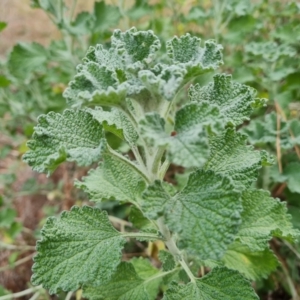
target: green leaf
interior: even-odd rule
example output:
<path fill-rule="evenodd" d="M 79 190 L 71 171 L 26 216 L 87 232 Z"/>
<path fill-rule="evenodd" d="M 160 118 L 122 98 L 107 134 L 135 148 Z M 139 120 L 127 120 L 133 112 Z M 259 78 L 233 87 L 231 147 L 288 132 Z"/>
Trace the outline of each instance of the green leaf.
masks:
<path fill-rule="evenodd" d="M 6 22 L 1 22 L 0 20 L 0 32 L 4 30 L 6 28 L 7 24 Z"/>
<path fill-rule="evenodd" d="M 241 131 L 247 135 L 248 139 L 251 144 L 260 146 L 268 144 L 275 145 L 277 136 L 281 137 L 280 138 L 280 146 L 284 149 L 288 149 L 293 147 L 292 139 L 290 137 L 289 128 L 289 124 L 285 121 L 279 115 L 280 121 L 280 131 L 277 130 L 277 116 L 275 112 L 272 112 L 264 117 L 261 121 L 261 119 L 252 120 L 248 126 L 244 127 Z"/>
<path fill-rule="evenodd" d="M 150 219 L 156 219 L 160 216 L 163 215 L 166 205 L 170 202 L 171 198 L 171 197 L 168 192 L 165 188 L 166 188 L 167 183 L 157 180 L 151 185 L 149 185 L 142 195 L 143 200 L 142 203 L 141 203 L 144 215 Z"/>
<path fill-rule="evenodd" d="M 71 106 L 76 107 L 86 104 L 93 104 L 103 106 L 125 106 L 126 88 L 124 85 L 120 85 L 116 73 L 105 66 L 92 62 L 88 62 L 85 64 L 77 66 L 78 72 L 73 81 L 70 82 L 68 88 L 65 90 L 63 95 Z"/>
<path fill-rule="evenodd" d="M 81 208 L 77 207 L 73 207 L 70 212 L 63 212 L 60 218 L 49 218 L 44 226 L 42 230 L 42 238 L 37 244 L 37 254 L 34 259 L 32 282 L 36 285 L 42 284 L 44 288 L 49 289 L 50 294 L 56 293 L 61 290 L 66 291 L 74 291 L 84 284 L 92 284 L 96 286 L 101 284 L 109 279 L 117 267 L 120 261 L 122 248 L 126 240 L 122 235 L 113 228 L 108 219 L 107 213 L 94 208 L 85 206 Z"/>
<path fill-rule="evenodd" d="M 5 208 L 1 210 L 0 211 L 0 227 L 9 228 L 14 222 L 17 215 L 16 210 L 15 210 L 11 208 Z"/>
<path fill-rule="evenodd" d="M 32 139 L 28 143 L 29 151 L 23 156 L 23 160 L 29 164 L 33 169 L 39 172 L 46 172 L 50 174 L 56 169 L 58 165 L 64 161 L 75 161 L 80 165 L 89 165 L 95 161 L 99 160 L 103 142 L 103 133 L 102 126 L 94 119 L 92 115 L 85 111 L 79 111 L 67 110 L 62 114 L 51 112 L 38 118 L 38 124 L 35 129 Z"/>
<path fill-rule="evenodd" d="M 223 174 L 231 178 L 233 182 L 242 188 L 248 188 L 257 178 L 258 174 L 258 170 L 261 166 L 261 156 L 258 151 L 254 151 L 252 146 L 246 146 L 247 136 L 238 133 L 232 128 L 228 128 L 225 132 L 217 136 L 213 136 L 210 140 L 210 156 L 205 165 L 205 170 L 212 170 L 218 173 Z"/>
<path fill-rule="evenodd" d="M 130 210 L 129 217 L 129 221 L 132 223 L 135 228 L 139 229 L 148 230 L 148 229 L 151 230 L 155 229 L 155 228 L 148 218 L 146 218 L 142 212 L 135 206 L 133 205 Z"/>
<path fill-rule="evenodd" d="M 267 278 L 267 276 L 277 268 L 279 264 L 277 259 L 273 252 L 269 248 L 259 251 L 252 251 L 246 246 L 236 241 L 230 245 L 222 259 L 222 260 L 227 268 L 237 270 L 250 280 L 258 280 L 262 278 Z"/>
<path fill-rule="evenodd" d="M 167 42 L 167 51 L 168 55 L 172 60 L 174 65 L 178 65 L 186 69 L 185 80 L 189 80 L 194 77 L 202 74 L 208 71 L 215 70 L 223 63 L 222 59 L 222 55 L 221 51 L 223 48 L 222 46 L 211 40 L 206 41 L 204 47 L 200 46 L 201 39 L 194 37 L 187 33 L 179 38 L 175 37 L 171 40 Z"/>
<path fill-rule="evenodd" d="M 236 126 L 242 124 L 245 120 L 249 120 L 249 117 L 253 109 L 252 106 L 256 101 L 255 97 L 256 93 L 254 89 L 242 84 L 232 81 L 231 75 L 221 74 L 214 75 L 214 82 L 202 87 L 198 83 L 190 88 L 189 93 L 191 100 L 200 102 L 201 103 L 205 101 L 213 105 L 217 106 L 220 112 L 220 117 L 225 123 L 232 123 Z"/>
<path fill-rule="evenodd" d="M 102 124 L 103 128 L 107 131 L 111 132 L 121 138 L 126 140 L 130 145 L 134 145 L 138 139 L 138 134 L 130 121 L 126 115 L 121 111 L 119 109 L 113 108 L 109 111 L 104 111 L 99 107 L 96 109 L 89 109 L 88 112 L 93 115 L 98 122 Z"/>
<path fill-rule="evenodd" d="M 219 174 L 216 174 L 212 171 L 197 170 L 190 175 L 188 182 L 184 189 L 173 197 L 166 209 L 166 222 L 172 231 L 177 232 L 183 243 L 184 248 L 192 254 L 198 255 L 199 259 L 219 259 L 233 240 L 240 224 L 240 213 L 242 209 L 239 193 L 236 192 L 229 179 Z"/>
<path fill-rule="evenodd" d="M 299 232 L 293 228 L 290 215 L 287 214 L 287 209 L 285 203 L 271 197 L 270 196 L 268 191 L 260 190 L 253 190 L 249 189 L 242 194 L 243 211 L 241 215 L 242 217 L 242 223 L 236 238 L 244 245 L 248 246 L 249 249 L 253 251 L 263 251 L 267 246 L 267 242 L 274 236 L 286 239 L 292 241 L 299 236 Z"/>
<path fill-rule="evenodd" d="M 138 31 L 134 27 L 124 32 L 120 30 L 115 30 L 111 39 L 112 43 L 112 46 L 116 48 L 119 54 L 123 59 L 127 68 L 133 69 L 142 67 L 143 64 L 149 64 L 154 58 L 156 52 L 161 48 L 161 44 L 157 36 L 151 30 L 145 31 Z"/>
<path fill-rule="evenodd" d="M 33 43 L 29 44 L 25 43 L 20 43 L 15 46 L 10 54 L 7 64 L 9 70 L 11 74 L 17 78 L 29 81 L 32 76 L 32 74 L 41 72 L 42 70 L 45 71 L 45 64 L 48 59 L 48 53 L 46 49 L 41 45 L 37 43 Z"/>
<path fill-rule="evenodd" d="M 90 171 L 88 176 L 83 178 L 83 182 L 76 181 L 75 185 L 88 193 L 91 201 L 99 202 L 105 199 L 114 199 L 119 201 L 135 203 L 138 202 L 141 195 L 146 186 L 145 180 L 142 177 L 133 166 L 116 156 L 111 155 L 107 153 L 103 153 L 103 162 L 101 162 L 98 168 Z"/>
<path fill-rule="evenodd" d="M 162 267 L 163 271 L 169 271 L 175 268 L 176 264 L 174 258 L 174 256 L 169 252 L 165 250 L 161 250 L 160 252 L 159 250 L 159 259 L 162 263 Z"/>
<path fill-rule="evenodd" d="M 0 75 L 0 88 L 9 86 L 10 84 L 10 80 L 5 77 L 6 76 Z"/>
<path fill-rule="evenodd" d="M 184 106 L 179 110 L 177 112 L 175 118 L 175 128 L 174 128 L 176 135 L 170 138 L 170 145 L 168 149 L 168 158 L 174 163 L 188 168 L 191 167 L 199 167 L 203 165 L 208 156 L 208 140 L 206 127 L 211 124 L 213 125 L 219 114 L 218 110 L 215 106 L 208 103 L 191 103 Z"/>
<path fill-rule="evenodd" d="M 300 180 L 300 163 L 294 162 L 293 163 L 289 163 L 284 169 L 283 171 L 283 175 L 286 176 L 287 180 L 286 180 L 289 190 L 293 193 L 299 193 L 300 195 L 300 184 L 299 186 Z"/>
<path fill-rule="evenodd" d="M 163 99 L 169 101 L 173 100 L 177 92 L 179 91 L 183 84 L 186 71 L 181 67 L 174 65 L 170 66 L 158 64 L 151 70 L 141 70 L 138 74 L 141 81 L 146 88 L 150 91 L 153 98 L 159 100 Z"/>
<path fill-rule="evenodd" d="M 98 1 L 94 3 L 94 17 L 93 32 L 102 32 L 106 30 L 110 29 L 116 26 L 121 18 L 121 14 L 118 8 L 118 7 L 106 4 L 105 1 Z"/>
<path fill-rule="evenodd" d="M 186 285 L 180 285 L 176 283 L 172 284 L 170 289 L 168 289 L 164 296 L 163 300 L 236 300 L 241 300 L 241 296 L 243 300 L 257 300 L 259 299 L 248 281 L 243 278 L 238 272 L 224 268 L 215 268 L 207 275 L 200 279 L 196 279 L 194 283 L 192 282 Z"/>
<path fill-rule="evenodd" d="M 151 297 L 148 290 L 152 291 L 151 281 L 148 282 L 137 273 L 134 266 L 130 263 L 122 262 L 118 267 L 115 273 L 112 277 L 110 281 L 97 286 L 98 287 L 84 287 L 83 296 L 91 300 L 121 300 L 134 299 L 153 300 L 157 297 L 157 292 L 152 294 Z"/>

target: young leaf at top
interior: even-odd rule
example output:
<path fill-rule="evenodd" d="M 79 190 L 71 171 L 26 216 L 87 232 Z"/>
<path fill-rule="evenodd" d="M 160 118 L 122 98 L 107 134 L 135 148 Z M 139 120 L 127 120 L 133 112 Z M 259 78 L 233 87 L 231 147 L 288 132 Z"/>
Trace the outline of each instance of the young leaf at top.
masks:
<path fill-rule="evenodd" d="M 115 270 L 121 259 L 121 251 L 126 240 L 121 234 L 112 227 L 106 213 L 94 208 L 85 206 L 81 208 L 77 207 L 73 207 L 70 212 L 63 212 L 60 218 L 49 218 L 44 226 L 42 230 L 42 239 L 38 242 L 37 247 L 38 253 L 34 259 L 32 282 L 36 285 L 42 284 L 44 288 L 48 288 L 51 294 L 56 293 L 60 290 L 67 291 L 74 291 L 84 284 L 91 284 L 95 286 L 99 285 L 108 280 Z"/>
<path fill-rule="evenodd" d="M 82 189 L 88 193 L 91 201 L 99 202 L 105 199 L 114 199 L 120 201 L 135 203 L 137 202 L 146 186 L 144 178 L 139 174 L 135 168 L 116 156 L 105 153 L 103 155 L 103 162 L 101 162 L 97 169 L 91 170 L 88 175 L 89 176 L 84 177 L 82 182 L 76 181 L 76 186 Z"/>
<path fill-rule="evenodd" d="M 267 242 L 274 236 L 290 240 L 294 240 L 298 237 L 300 232 L 292 227 L 291 216 L 287 214 L 286 204 L 270 197 L 269 192 L 262 190 L 253 190 L 249 189 L 243 192 L 242 197 L 243 211 L 241 215 L 242 219 L 242 223 L 236 237 L 239 241 L 253 251 L 263 251 L 267 246 Z"/>
<path fill-rule="evenodd" d="M 225 268 L 214 268 L 209 274 L 186 285 L 180 285 L 176 283 L 171 284 L 171 286 L 165 294 L 163 300 L 232 300 L 241 300 L 241 296 L 243 300 L 257 300 L 259 299 L 248 281 L 241 276 L 238 272 Z"/>
<path fill-rule="evenodd" d="M 179 38 L 175 37 L 170 41 L 167 42 L 167 52 L 169 56 L 172 60 L 175 65 L 178 65 L 186 69 L 185 80 L 187 81 L 208 71 L 215 70 L 223 63 L 222 58 L 222 51 L 223 47 L 215 42 L 211 40 L 205 42 L 204 48 L 200 46 L 201 39 L 194 37 L 187 33 Z"/>
<path fill-rule="evenodd" d="M 77 111 L 67 110 L 62 114 L 51 112 L 38 118 L 38 124 L 35 129 L 32 139 L 28 143 L 29 151 L 23 156 L 23 160 L 29 164 L 33 169 L 39 172 L 46 172 L 50 174 L 56 169 L 59 164 L 66 160 L 71 161 L 75 161 L 80 165 L 89 165 L 96 161 L 100 158 L 103 139 L 103 130 L 101 125 L 94 119 L 92 115 L 85 111 Z"/>
<path fill-rule="evenodd" d="M 240 214 L 242 207 L 239 193 L 235 191 L 229 179 L 211 171 L 199 170 L 191 173 L 188 182 L 184 189 L 173 197 L 166 208 L 166 222 L 172 231 L 177 232 L 184 245 L 186 250 L 192 254 L 196 254 L 200 259 L 219 259 L 233 240 L 240 224 Z"/>
<path fill-rule="evenodd" d="M 261 166 L 261 156 L 259 151 L 254 151 L 252 147 L 246 145 L 247 137 L 237 132 L 232 128 L 228 128 L 226 131 L 219 135 L 211 137 L 210 142 L 210 156 L 207 161 L 204 168 L 223 174 L 232 178 L 233 182 L 243 188 L 247 188 L 251 186 L 252 182 L 257 180 L 258 170 Z"/>
<path fill-rule="evenodd" d="M 143 63 L 150 64 L 154 57 L 156 52 L 160 49 L 161 45 L 160 40 L 154 34 L 152 30 L 144 31 L 137 31 L 136 28 L 132 28 L 124 33 L 120 30 L 115 30 L 111 39 L 112 41 L 112 46 L 116 48 L 118 52 L 121 56 L 124 61 L 126 66 L 131 69 L 143 67 Z"/>

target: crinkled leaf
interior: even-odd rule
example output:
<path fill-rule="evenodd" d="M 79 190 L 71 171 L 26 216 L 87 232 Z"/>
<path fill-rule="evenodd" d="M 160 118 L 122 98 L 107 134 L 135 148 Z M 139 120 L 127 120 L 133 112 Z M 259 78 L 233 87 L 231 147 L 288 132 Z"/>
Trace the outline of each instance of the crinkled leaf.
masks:
<path fill-rule="evenodd" d="M 258 280 L 262 278 L 265 278 L 279 266 L 278 261 L 276 257 L 271 250 L 267 248 L 263 250 L 259 251 L 252 251 L 246 246 L 236 241 L 229 246 L 222 260 L 227 268 L 237 270 L 249 279 L 252 280 Z"/>
<path fill-rule="evenodd" d="M 278 45 L 278 44 L 274 42 L 269 41 L 267 42 L 252 42 L 245 45 L 245 51 L 255 56 L 262 56 L 262 58 L 268 62 L 275 62 L 279 60 L 280 58 L 285 56 L 292 57 L 296 55 L 296 50 L 292 47 L 288 45 L 284 44 Z"/>
<path fill-rule="evenodd" d="M 144 213 L 148 218 L 152 219 L 156 219 L 161 215 L 164 213 L 165 208 L 166 204 L 170 201 L 171 197 L 166 189 L 166 185 L 168 185 L 167 183 L 157 180 L 151 185 L 149 185 L 142 195 L 143 200 L 141 205 Z"/>
<path fill-rule="evenodd" d="M 236 238 L 243 244 L 249 247 L 250 250 L 255 251 L 263 251 L 266 247 L 269 240 L 274 236 L 290 240 L 294 240 L 299 235 L 299 231 L 293 229 L 290 216 L 287 212 L 286 204 L 269 196 L 269 192 L 262 190 L 253 190 L 249 189 L 242 194 L 243 211 L 241 215 L 242 217 L 242 223 Z"/>
<path fill-rule="evenodd" d="M 113 48 L 114 47 L 117 49 L 119 54 L 121 55 L 127 66 L 129 68 L 141 67 L 143 63 L 149 64 L 153 59 L 155 55 L 155 52 L 159 50 L 161 46 L 160 42 L 156 35 L 151 30 L 145 31 L 139 31 L 138 32 L 136 28 L 132 28 L 124 32 L 120 30 L 115 30 L 111 39 Z"/>
<path fill-rule="evenodd" d="M 218 110 L 215 106 L 208 103 L 191 103 L 184 106 L 179 110 L 177 112 L 175 118 L 175 128 L 174 128 L 176 135 L 170 138 L 170 144 L 168 150 L 168 158 L 174 163 L 186 167 L 199 167 L 203 165 L 208 156 L 208 140 L 206 128 L 209 124 L 215 124 L 218 116 Z"/>
<path fill-rule="evenodd" d="M 216 174 L 212 171 L 197 170 L 191 174 L 186 187 L 172 198 L 166 210 L 166 221 L 172 231 L 177 232 L 184 243 L 184 246 L 190 253 L 198 255 L 199 259 L 219 259 L 226 250 L 228 245 L 233 241 L 238 229 L 240 222 L 240 214 L 242 207 L 239 193 L 236 192 L 229 179 L 219 174 Z"/>
<path fill-rule="evenodd" d="M 246 188 L 251 186 L 252 182 L 256 180 L 258 175 L 258 170 L 261 166 L 261 157 L 259 152 L 253 150 L 253 147 L 246 145 L 247 136 L 237 133 L 233 128 L 229 128 L 224 132 L 217 136 L 213 136 L 210 140 L 210 156 L 205 165 L 205 169 L 209 169 L 228 176 L 232 178 L 233 182 L 242 188 Z"/>
<path fill-rule="evenodd" d="M 181 67 L 174 65 L 170 66 L 158 64 L 154 69 L 150 70 L 141 70 L 138 74 L 140 79 L 143 84 L 150 92 L 153 98 L 159 100 L 163 99 L 171 101 L 182 86 L 183 84 L 184 78 L 186 71 Z"/>
<path fill-rule="evenodd" d="M 78 72 L 73 81 L 70 82 L 68 87 L 63 94 L 71 106 L 76 107 L 86 104 L 102 105 L 107 106 L 125 106 L 126 88 L 123 84 L 120 85 L 116 73 L 105 66 L 92 62 L 88 62 L 77 67 Z"/>
<path fill-rule="evenodd" d="M 220 118 L 227 123 L 229 122 L 238 125 L 242 124 L 246 120 L 248 120 L 251 113 L 253 109 L 252 105 L 257 102 L 255 98 L 256 92 L 254 89 L 242 84 L 232 81 L 231 75 L 222 74 L 218 74 L 214 76 L 214 82 L 202 87 L 197 84 L 190 88 L 189 93 L 191 100 L 200 102 L 204 102 L 204 101 L 217 106 L 220 112 Z"/>
<path fill-rule="evenodd" d="M 83 296 L 91 300 L 122 300 L 133 299 L 154 300 L 157 295 L 157 291 L 153 290 L 154 287 L 151 285 L 151 281 L 147 282 L 139 273 L 131 263 L 126 262 L 122 262 L 118 267 L 115 273 L 112 277 L 110 281 L 102 284 L 95 287 L 85 286 L 83 292 Z"/>
<path fill-rule="evenodd" d="M 171 40 L 167 42 L 167 52 L 169 56 L 172 60 L 175 65 L 178 65 L 186 69 L 185 80 L 188 80 L 194 77 L 202 74 L 208 71 L 214 70 L 220 66 L 223 63 L 221 49 L 222 51 L 223 47 L 212 40 L 206 41 L 204 47 L 200 47 L 201 40 L 200 38 L 194 37 L 187 33 L 179 38 L 175 37 Z"/>
<path fill-rule="evenodd" d="M 59 218 L 49 218 L 44 226 L 42 230 L 42 238 L 37 245 L 37 254 L 34 259 L 32 282 L 36 285 L 42 284 L 44 288 L 49 289 L 50 293 L 56 293 L 60 290 L 69 291 L 74 291 L 84 284 L 91 284 L 95 286 L 99 285 L 108 280 L 115 270 L 121 259 L 121 251 L 126 240 L 121 234 L 114 229 L 110 223 L 106 212 L 103 212 L 98 209 L 85 206 L 81 208 L 77 207 L 73 207 L 70 212 L 63 212 Z"/>
<path fill-rule="evenodd" d="M 243 276 L 237 272 L 226 268 L 215 268 L 207 275 L 200 279 L 196 279 L 195 283 L 190 283 L 186 285 L 180 285 L 176 283 L 171 284 L 171 286 L 165 294 L 163 300 L 236 300 L 246 300 L 257 300 L 259 299 L 251 286 L 250 282 L 243 278 Z"/>
<path fill-rule="evenodd" d="M 169 271 L 175 268 L 176 264 L 174 258 L 174 256 L 169 252 L 165 250 L 161 250 L 159 253 L 159 259 L 162 263 L 162 267 L 163 271 Z"/>
<path fill-rule="evenodd" d="M 38 124 L 35 129 L 32 139 L 28 143 L 29 150 L 22 158 L 35 170 L 39 172 L 45 172 L 52 173 L 60 163 L 66 160 L 71 161 L 75 161 L 80 165 L 89 165 L 99 159 L 101 153 L 103 134 L 102 126 L 86 111 L 79 111 L 67 110 L 62 114 L 51 112 L 38 118 Z"/>
<path fill-rule="evenodd" d="M 48 53 L 46 49 L 41 45 L 37 43 L 20 43 L 15 46 L 10 54 L 7 64 L 9 70 L 11 74 L 17 78 L 25 80 L 29 80 L 34 72 L 38 73 L 45 69 L 45 64 L 48 59 Z"/>
<path fill-rule="evenodd" d="M 121 138 L 125 138 L 126 141 L 131 145 L 135 144 L 138 138 L 138 134 L 132 124 L 128 118 L 120 109 L 113 108 L 109 111 L 104 111 L 100 107 L 97 109 L 89 109 L 88 112 L 91 113 L 96 120 L 103 125 L 103 128 L 107 131 L 109 131 Z"/>
<path fill-rule="evenodd" d="M 136 169 L 116 156 L 108 154 L 103 154 L 103 162 L 101 162 L 97 169 L 91 170 L 88 175 L 89 176 L 84 177 L 82 182 L 77 181 L 75 185 L 88 193 L 91 201 L 99 202 L 105 199 L 115 199 L 119 201 L 137 202 L 146 186 L 146 184 L 143 178 L 136 170 Z"/>
<path fill-rule="evenodd" d="M 275 145 L 277 136 L 281 137 L 280 138 L 280 142 L 281 148 L 286 149 L 292 148 L 293 144 L 292 145 L 292 140 L 290 136 L 288 123 L 282 119 L 282 117 L 276 115 L 276 113 L 272 112 L 264 117 L 262 120 L 258 119 L 252 120 L 248 126 L 244 127 L 241 131 L 246 134 L 247 134 L 249 142 L 254 145 L 258 145 L 258 146 L 262 145 L 269 144 Z M 277 120 L 278 116 L 280 119 L 280 130 L 277 130 Z"/>

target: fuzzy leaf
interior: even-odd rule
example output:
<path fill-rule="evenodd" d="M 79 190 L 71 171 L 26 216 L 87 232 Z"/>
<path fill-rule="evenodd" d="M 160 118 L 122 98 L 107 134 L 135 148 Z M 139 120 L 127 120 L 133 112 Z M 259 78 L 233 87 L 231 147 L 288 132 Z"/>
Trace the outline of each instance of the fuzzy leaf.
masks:
<path fill-rule="evenodd" d="M 196 279 L 195 283 L 190 283 L 186 285 L 180 285 L 176 283 L 171 284 L 171 288 L 167 290 L 163 299 L 164 300 L 236 300 L 240 300 L 242 295 L 242 300 L 257 300 L 259 299 L 248 281 L 241 276 L 238 272 L 224 268 L 215 268 L 208 274 L 200 279 Z"/>
<path fill-rule="evenodd" d="M 174 64 L 186 69 L 185 81 L 209 71 L 217 69 L 223 62 L 222 59 L 222 55 L 221 51 L 223 47 L 212 40 L 206 41 L 204 47 L 200 46 L 201 39 L 194 37 L 187 33 L 179 38 L 175 37 L 171 40 L 167 42 L 167 52 L 169 56 L 172 60 Z"/>
<path fill-rule="evenodd" d="M 146 186 L 144 179 L 141 176 L 133 167 L 116 156 L 107 154 L 103 154 L 103 162 L 101 162 L 98 168 L 90 171 L 87 177 L 84 177 L 82 182 L 77 181 L 75 185 L 88 193 L 91 201 L 99 202 L 105 199 L 117 199 L 115 200 L 135 203 L 142 193 Z"/>
<path fill-rule="evenodd" d="M 121 234 L 114 229 L 110 223 L 106 213 L 94 208 L 85 206 L 81 208 L 77 207 L 73 207 L 70 212 L 63 212 L 60 218 L 49 218 L 44 226 L 42 230 L 42 238 L 37 245 L 37 254 L 34 259 L 32 283 L 36 285 L 42 284 L 44 288 L 48 288 L 51 294 L 56 293 L 61 290 L 68 291 L 74 291 L 84 284 L 91 283 L 96 286 L 108 280 L 115 270 L 121 259 L 121 251 L 126 240 Z"/>
<path fill-rule="evenodd" d="M 121 111 L 119 109 L 113 108 L 109 111 L 103 111 L 100 107 L 97 109 L 89 109 L 88 112 L 93 115 L 96 120 L 103 125 L 103 128 L 107 131 L 111 132 L 121 138 L 125 138 L 125 139 L 130 145 L 134 145 L 138 138 L 138 134 L 131 123 L 126 115 Z"/>
<path fill-rule="evenodd" d="M 150 70 L 143 70 L 138 73 L 139 77 L 144 86 L 150 91 L 153 97 L 158 100 L 164 99 L 170 101 L 174 98 L 176 94 L 182 86 L 184 82 L 184 78 L 186 71 L 181 67 L 174 65 L 170 66 L 158 64 L 154 69 Z"/>
<path fill-rule="evenodd" d="M 205 165 L 205 169 L 209 169 L 221 174 L 228 176 L 232 179 L 234 183 L 240 186 L 246 188 L 250 187 L 252 183 L 257 179 L 258 174 L 258 170 L 261 166 L 261 156 L 259 152 L 253 150 L 253 147 L 246 145 L 247 136 L 237 133 L 233 128 L 228 128 L 225 132 L 220 135 L 212 137 L 210 141 L 210 156 Z"/>
<path fill-rule="evenodd" d="M 250 250 L 255 251 L 263 251 L 267 246 L 267 242 L 274 236 L 290 240 L 293 240 L 299 236 L 299 231 L 293 228 L 290 215 L 287 212 L 286 204 L 270 197 L 269 192 L 262 190 L 253 190 L 249 189 L 242 194 L 243 211 L 242 214 L 242 223 L 236 238 L 243 244 L 249 247 Z"/>
<path fill-rule="evenodd" d="M 235 125 L 240 125 L 246 120 L 248 120 L 251 113 L 253 109 L 251 106 L 257 102 L 255 98 L 256 92 L 255 90 L 245 85 L 232 81 L 232 75 L 218 74 L 214 76 L 214 82 L 207 85 L 203 87 L 197 84 L 189 89 L 189 93 L 191 100 L 201 102 L 207 102 L 213 105 L 217 106 L 220 112 L 220 118 L 227 123 L 231 123 Z"/>
<path fill-rule="evenodd" d="M 93 300 L 122 300 L 133 299 L 154 300 L 157 295 L 157 291 L 153 293 L 153 288 L 156 288 L 151 285 L 151 281 L 146 282 L 146 278 L 142 278 L 139 273 L 131 263 L 126 262 L 122 262 L 118 267 L 115 273 L 112 277 L 110 281 L 99 285 L 96 287 L 92 287 L 88 286 L 84 288 L 83 293 L 84 297 Z"/>
<path fill-rule="evenodd" d="M 143 63 L 149 64 L 152 60 L 154 58 L 155 52 L 159 50 L 161 46 L 159 39 L 154 34 L 152 30 L 144 31 L 137 31 L 136 28 L 132 28 L 123 33 L 121 30 L 115 30 L 111 39 L 112 41 L 112 46 L 116 48 L 119 54 L 121 55 L 127 66 L 127 68 L 134 68 L 137 66 L 139 67 L 143 65 Z"/>
<path fill-rule="evenodd" d="M 159 253 L 159 259 L 162 263 L 162 267 L 163 271 L 169 271 L 175 268 L 176 264 L 174 258 L 174 256 L 169 252 L 165 250 L 161 250 Z"/>
<path fill-rule="evenodd" d="M 157 180 L 151 185 L 149 185 L 142 195 L 143 199 L 142 204 L 144 215 L 150 219 L 156 219 L 161 215 L 162 215 L 165 209 L 166 204 L 170 201 L 171 197 L 168 192 L 167 187 L 168 183 Z"/>
<path fill-rule="evenodd" d="M 45 70 L 45 64 L 48 59 L 48 53 L 46 49 L 41 45 L 37 43 L 30 43 L 32 44 L 24 43 L 20 43 L 15 46 L 10 54 L 8 62 L 8 67 L 11 74 L 17 78 L 27 80 L 31 77 L 34 72 L 40 72 L 42 69 Z"/>
<path fill-rule="evenodd" d="M 67 110 L 62 114 L 51 112 L 38 118 L 38 124 L 35 129 L 32 139 L 28 143 L 29 151 L 23 156 L 23 160 L 29 164 L 33 169 L 39 172 L 46 172 L 50 174 L 55 170 L 58 165 L 64 161 L 75 161 L 80 165 L 89 165 L 99 159 L 101 153 L 103 134 L 102 126 L 86 111 L 79 111 Z"/>
<path fill-rule="evenodd" d="M 186 167 L 199 167 L 203 165 L 208 156 L 208 141 L 206 129 L 207 125 L 216 123 L 215 119 L 217 119 L 219 113 L 216 107 L 207 103 L 192 103 L 184 106 L 179 110 L 177 112 L 175 118 L 175 129 L 176 135 L 170 139 L 170 145 L 168 150 L 169 159 L 174 163 Z"/>
<path fill-rule="evenodd" d="M 184 189 L 173 197 L 166 209 L 166 221 L 172 231 L 177 232 L 184 244 L 184 247 L 192 254 L 198 255 L 199 259 L 219 259 L 226 250 L 228 245 L 233 241 L 238 229 L 240 222 L 240 213 L 242 209 L 239 193 L 235 191 L 229 179 L 211 171 L 198 170 L 190 174 L 188 182 Z"/>
<path fill-rule="evenodd" d="M 70 82 L 68 87 L 63 94 L 69 104 L 74 107 L 79 107 L 84 104 L 92 104 L 108 106 L 121 106 L 125 105 L 126 87 L 119 83 L 116 73 L 105 66 L 92 62 L 87 62 L 86 64 L 80 65 L 77 68 L 78 72 L 73 81 Z"/>
<path fill-rule="evenodd" d="M 262 278 L 265 278 L 279 266 L 278 261 L 276 257 L 271 250 L 267 248 L 263 250 L 259 251 L 252 251 L 246 246 L 236 241 L 229 246 L 222 260 L 227 268 L 239 271 L 241 273 L 246 277 L 251 280 L 258 280 Z"/>

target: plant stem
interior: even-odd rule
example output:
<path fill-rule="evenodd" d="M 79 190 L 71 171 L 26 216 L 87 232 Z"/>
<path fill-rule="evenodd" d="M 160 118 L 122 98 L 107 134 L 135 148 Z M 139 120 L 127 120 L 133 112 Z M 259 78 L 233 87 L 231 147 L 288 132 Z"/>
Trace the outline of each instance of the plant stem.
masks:
<path fill-rule="evenodd" d="M 145 280 L 144 284 L 148 283 L 149 282 L 157 279 L 161 277 L 163 277 L 170 274 L 175 272 L 181 269 L 182 268 L 178 267 L 171 270 L 172 271 L 162 272 L 158 273 L 151 277 L 146 280 Z"/>
<path fill-rule="evenodd" d="M 74 16 L 75 11 L 77 4 L 77 0 L 73 0 L 73 1 L 70 13 L 69 22 L 71 23 Z"/>
<path fill-rule="evenodd" d="M 164 225 L 164 221 L 163 217 L 162 217 L 157 220 L 157 222 L 158 226 L 160 230 L 160 231 L 165 239 L 165 243 L 168 248 L 170 252 L 174 257 L 180 264 L 190 278 L 191 282 L 195 283 L 195 277 L 192 273 L 184 258 L 182 253 L 178 248 L 169 230 L 165 224 Z"/>
<path fill-rule="evenodd" d="M 162 240 L 162 237 L 158 236 L 160 235 L 150 233 L 142 232 L 126 232 L 122 233 L 122 236 L 132 238 L 130 237 L 137 238 L 144 238 L 149 239 Z"/>
<path fill-rule="evenodd" d="M 38 290 L 40 290 L 42 289 L 42 285 L 39 286 L 30 288 L 23 291 L 11 294 L 10 294 L 3 296 L 0 297 L 0 300 L 11 300 L 13 298 L 17 298 L 22 297 L 29 294 L 33 293 Z"/>
<path fill-rule="evenodd" d="M 144 170 L 141 169 L 140 166 L 139 166 L 135 164 L 131 161 L 108 146 L 109 152 L 117 158 L 126 163 L 135 169 L 148 183 L 150 183 L 149 179 L 147 175 L 148 174 L 145 174 Z"/>

